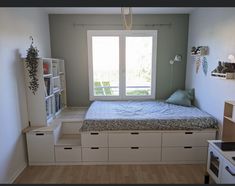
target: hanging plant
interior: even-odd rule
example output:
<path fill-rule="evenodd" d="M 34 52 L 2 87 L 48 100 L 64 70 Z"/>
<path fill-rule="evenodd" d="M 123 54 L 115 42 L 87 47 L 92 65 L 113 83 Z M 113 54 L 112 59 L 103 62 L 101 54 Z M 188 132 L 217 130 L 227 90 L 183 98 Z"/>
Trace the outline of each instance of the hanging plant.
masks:
<path fill-rule="evenodd" d="M 37 74 L 38 68 L 38 54 L 39 50 L 35 47 L 33 45 L 33 38 L 31 35 L 30 38 L 32 41 L 30 46 L 28 50 L 27 49 L 26 64 L 26 68 L 28 69 L 30 81 L 29 84 L 29 89 L 33 91 L 32 92 L 35 96 L 35 94 L 37 90 L 39 85 L 38 82 Z"/>

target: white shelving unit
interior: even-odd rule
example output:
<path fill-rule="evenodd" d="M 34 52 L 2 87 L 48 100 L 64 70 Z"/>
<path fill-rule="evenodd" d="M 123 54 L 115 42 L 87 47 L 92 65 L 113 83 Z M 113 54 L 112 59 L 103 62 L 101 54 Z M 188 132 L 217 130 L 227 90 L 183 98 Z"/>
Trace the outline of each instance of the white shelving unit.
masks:
<path fill-rule="evenodd" d="M 25 59 L 23 59 L 24 64 L 25 76 L 25 83 L 27 95 L 28 110 L 29 116 L 29 120 L 30 126 L 48 126 L 51 121 L 67 106 L 66 93 L 66 86 L 65 73 L 64 60 L 60 59 L 50 58 L 38 58 L 38 72 L 37 76 L 39 85 L 38 89 L 34 95 L 28 87 L 30 82 L 28 70 L 25 64 Z"/>

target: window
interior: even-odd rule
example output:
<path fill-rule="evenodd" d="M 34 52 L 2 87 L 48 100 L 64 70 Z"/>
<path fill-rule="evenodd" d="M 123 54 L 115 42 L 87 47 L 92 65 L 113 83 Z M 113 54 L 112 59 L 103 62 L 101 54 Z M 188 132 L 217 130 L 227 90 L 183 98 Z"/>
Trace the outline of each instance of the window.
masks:
<path fill-rule="evenodd" d="M 144 30 L 138 31 L 111 30 L 109 31 L 88 31 L 87 35 L 88 37 L 88 49 L 89 71 L 89 86 L 90 100 L 114 100 L 155 98 L 156 70 L 157 31 Z"/>

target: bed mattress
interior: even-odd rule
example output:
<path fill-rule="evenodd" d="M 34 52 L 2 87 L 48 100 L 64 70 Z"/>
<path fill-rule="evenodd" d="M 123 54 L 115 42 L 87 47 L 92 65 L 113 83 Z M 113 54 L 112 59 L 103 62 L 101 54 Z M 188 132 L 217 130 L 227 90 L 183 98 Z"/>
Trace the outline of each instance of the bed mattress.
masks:
<path fill-rule="evenodd" d="M 80 132 L 89 131 L 131 130 L 191 130 L 214 129 L 218 129 L 218 123 L 216 119 L 207 113 L 198 109 L 197 107 L 187 107 L 170 104 L 163 101 L 94 101 L 89 108 L 86 114 Z"/>

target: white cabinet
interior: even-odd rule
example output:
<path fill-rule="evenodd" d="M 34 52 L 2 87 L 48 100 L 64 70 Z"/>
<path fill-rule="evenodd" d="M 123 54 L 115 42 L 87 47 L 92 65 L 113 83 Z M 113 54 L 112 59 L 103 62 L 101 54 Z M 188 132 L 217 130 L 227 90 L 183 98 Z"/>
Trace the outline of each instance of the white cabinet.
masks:
<path fill-rule="evenodd" d="M 54 138 L 53 133 L 41 132 L 29 132 L 27 133 L 26 134 L 27 144 L 28 154 L 29 164 L 31 165 L 39 163 L 54 163 Z"/>
<path fill-rule="evenodd" d="M 85 132 L 87 133 L 82 133 L 81 136 L 81 141 L 82 147 L 108 147 L 108 134 L 103 132 Z"/>
<path fill-rule="evenodd" d="M 224 151 L 217 147 L 214 143 L 219 143 L 222 141 L 220 140 L 209 140 L 208 156 L 207 163 L 207 171 L 212 179 L 217 183 L 220 184 L 235 184 L 235 161 L 231 158 L 235 156 L 235 151 Z"/>
<path fill-rule="evenodd" d="M 82 160 L 85 162 L 107 162 L 108 160 L 108 148 L 96 147 L 91 147 L 87 148 L 82 148 Z"/>

